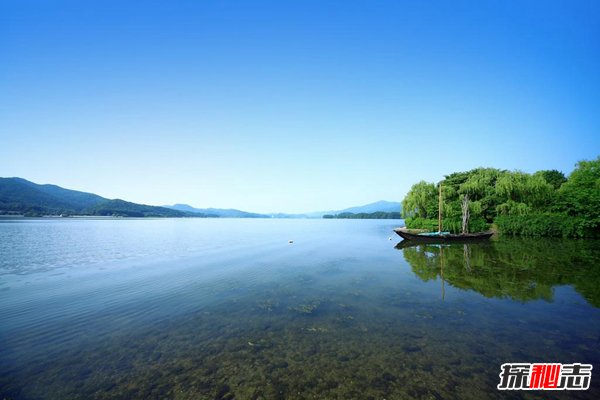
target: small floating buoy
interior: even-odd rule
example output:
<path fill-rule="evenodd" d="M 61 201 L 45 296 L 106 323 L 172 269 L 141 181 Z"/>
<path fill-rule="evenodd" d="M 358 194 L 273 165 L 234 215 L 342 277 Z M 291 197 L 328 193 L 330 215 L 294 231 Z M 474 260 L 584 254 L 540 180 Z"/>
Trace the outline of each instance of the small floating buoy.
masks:
<path fill-rule="evenodd" d="M 389 239 L 391 242 L 392 238 L 393 237 L 388 237 L 388 241 Z"/>
<path fill-rule="evenodd" d="M 293 243 L 293 240 L 289 240 L 288 243 L 291 244 Z"/>

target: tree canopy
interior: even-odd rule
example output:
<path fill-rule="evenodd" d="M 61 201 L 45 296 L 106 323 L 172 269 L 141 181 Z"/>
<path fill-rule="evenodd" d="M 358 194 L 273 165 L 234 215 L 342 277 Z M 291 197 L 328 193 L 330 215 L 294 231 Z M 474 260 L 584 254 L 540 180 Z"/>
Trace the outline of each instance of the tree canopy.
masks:
<path fill-rule="evenodd" d="M 540 235 L 585 236 L 597 236 L 600 224 L 600 156 L 596 160 L 579 162 L 573 172 L 566 178 L 562 172 L 555 170 L 544 170 L 531 174 L 520 171 L 510 171 L 491 168 L 478 168 L 464 172 L 456 172 L 445 176 L 445 179 L 437 184 L 421 181 L 413 185 L 403 201 L 403 214 L 409 228 L 420 228 L 431 229 L 438 217 L 438 185 L 442 185 L 444 228 L 453 231 L 459 231 L 461 217 L 466 206 L 470 215 L 469 230 L 480 229 L 495 223 L 507 233 L 517 233 L 532 232 L 531 227 L 526 227 L 528 222 L 535 221 L 538 227 L 532 230 Z M 542 221 L 552 221 L 552 228 Z"/>

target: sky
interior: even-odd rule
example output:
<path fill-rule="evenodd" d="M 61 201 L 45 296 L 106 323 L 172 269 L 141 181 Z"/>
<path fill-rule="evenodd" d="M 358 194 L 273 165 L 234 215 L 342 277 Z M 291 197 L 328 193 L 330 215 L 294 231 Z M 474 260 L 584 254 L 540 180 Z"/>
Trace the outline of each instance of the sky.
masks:
<path fill-rule="evenodd" d="M 421 180 L 438 182 L 447 174 L 483 166 L 530 172 L 553 168 L 570 174 L 577 161 L 600 156 L 600 2 L 594 0 L 536 1 L 310 1 L 49 1 L 1 0 L 0 5 L 0 177 L 14 176 L 150 205 L 186 203 L 196 207 L 234 208 L 257 212 L 303 212 L 341 209 L 380 200 L 401 201 L 412 185 Z"/>

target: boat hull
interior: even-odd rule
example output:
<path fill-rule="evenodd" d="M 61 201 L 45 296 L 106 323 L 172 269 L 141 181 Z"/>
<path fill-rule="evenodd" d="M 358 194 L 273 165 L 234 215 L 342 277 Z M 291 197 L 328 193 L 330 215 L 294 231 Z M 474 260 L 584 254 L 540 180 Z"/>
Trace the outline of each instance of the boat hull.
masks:
<path fill-rule="evenodd" d="M 394 232 L 406 240 L 428 243 L 436 243 L 459 242 L 470 242 L 489 239 L 493 234 L 493 232 L 484 232 L 465 234 L 451 234 L 436 236 L 429 236 L 416 233 L 411 233 L 404 229 L 394 229 Z"/>

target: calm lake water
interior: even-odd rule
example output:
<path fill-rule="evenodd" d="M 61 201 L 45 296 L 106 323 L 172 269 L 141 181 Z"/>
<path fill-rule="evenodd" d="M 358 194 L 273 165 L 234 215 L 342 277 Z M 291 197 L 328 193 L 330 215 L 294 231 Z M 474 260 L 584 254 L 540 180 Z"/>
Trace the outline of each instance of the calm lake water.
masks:
<path fill-rule="evenodd" d="M 224 399 L 371 399 L 600 398 L 600 241 L 498 238 L 485 244 L 439 246 L 429 245 L 402 248 L 392 230 L 401 221 L 375 220 L 156 219 L 132 220 L 0 220 L 0 398 L 27 399 L 129 398 Z M 498 392 L 500 365 L 509 362 L 594 363 L 590 390 L 579 392 Z"/>

